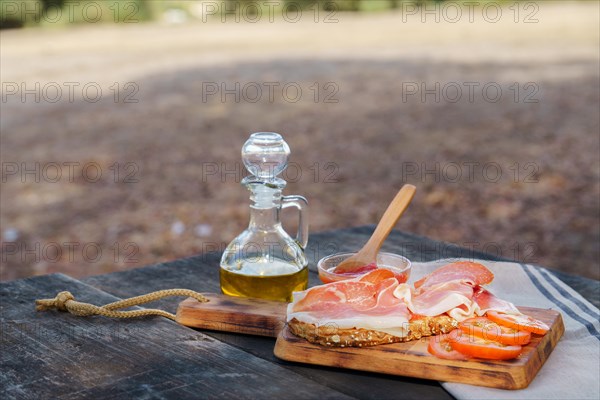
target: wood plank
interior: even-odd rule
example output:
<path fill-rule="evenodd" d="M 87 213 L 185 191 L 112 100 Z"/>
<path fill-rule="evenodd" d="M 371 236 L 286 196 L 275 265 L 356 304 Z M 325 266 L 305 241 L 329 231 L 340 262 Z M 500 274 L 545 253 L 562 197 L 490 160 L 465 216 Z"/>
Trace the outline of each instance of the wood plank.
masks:
<path fill-rule="evenodd" d="M 430 355 L 427 351 L 427 339 L 409 342 L 361 348 L 334 348 L 317 345 L 295 336 L 286 328 L 279 334 L 275 348 L 275 356 L 290 361 L 398 375 L 508 389 L 522 389 L 529 385 L 558 342 L 564 331 L 561 314 L 556 311 L 525 307 L 518 307 L 522 312 L 547 323 L 552 328 L 545 336 L 533 335 L 531 343 L 524 347 L 523 353 L 516 359 L 507 361 L 483 360 L 445 360 Z"/>
<path fill-rule="evenodd" d="M 208 293 L 201 293 L 210 301 L 206 303 L 201 303 L 192 298 L 188 298 L 179 304 L 177 312 L 177 322 L 183 325 L 195 328 L 272 337 L 276 337 L 284 327 L 287 303 L 256 299 L 227 296 L 222 294 Z"/>
<path fill-rule="evenodd" d="M 155 398 L 169 397 L 180 398 L 239 398 L 288 397 L 292 386 L 298 397 L 348 398 L 352 397 L 306 378 L 288 369 L 254 356 L 235 347 L 161 317 L 120 320 L 98 317 L 79 317 L 59 311 L 35 312 L 34 299 L 51 297 L 64 290 L 70 290 L 79 301 L 104 304 L 118 299 L 64 275 L 54 275 L 19 280 L 0 284 L 0 318 L 2 350 L 0 357 L 2 372 L 0 376 L 0 388 L 5 398 L 95 398 L 134 397 Z"/>

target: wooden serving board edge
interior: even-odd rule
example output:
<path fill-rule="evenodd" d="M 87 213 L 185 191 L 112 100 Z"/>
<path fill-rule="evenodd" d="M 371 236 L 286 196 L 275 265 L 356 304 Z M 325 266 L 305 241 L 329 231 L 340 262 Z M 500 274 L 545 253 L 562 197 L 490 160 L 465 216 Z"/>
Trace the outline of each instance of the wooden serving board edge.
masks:
<path fill-rule="evenodd" d="M 264 336 L 276 338 L 285 326 L 287 303 L 266 300 L 235 297 L 212 293 L 201 293 L 210 301 L 206 303 L 201 303 L 191 297 L 180 303 L 177 310 L 176 321 L 183 325 L 195 328 L 226 332 Z"/>
<path fill-rule="evenodd" d="M 564 326 L 561 315 L 556 311 L 525 307 L 518 307 L 522 312 L 551 323 L 551 329 L 546 335 L 533 337 L 532 342 L 524 348 L 523 354 L 514 360 L 505 361 L 483 360 L 445 360 L 423 353 L 422 349 L 427 340 L 362 348 L 334 348 L 313 344 L 292 334 L 287 327 L 279 334 L 274 351 L 278 358 L 288 361 L 403 376 L 515 390 L 527 387 L 534 378 L 564 333 Z M 540 317 L 540 315 L 552 315 L 552 321 Z M 411 351 L 410 347 L 419 347 L 420 351 Z"/>

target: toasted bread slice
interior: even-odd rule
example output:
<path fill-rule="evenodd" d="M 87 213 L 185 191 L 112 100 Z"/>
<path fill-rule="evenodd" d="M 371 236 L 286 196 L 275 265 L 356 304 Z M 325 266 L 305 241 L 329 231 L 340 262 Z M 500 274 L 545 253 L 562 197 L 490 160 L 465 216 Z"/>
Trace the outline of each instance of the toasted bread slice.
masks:
<path fill-rule="evenodd" d="M 295 318 L 288 322 L 288 326 L 291 332 L 297 336 L 304 338 L 310 342 L 326 346 L 339 347 L 362 347 L 401 342 L 406 342 L 419 339 L 425 337 L 443 333 L 447 333 L 456 328 L 458 323 L 456 320 L 446 315 L 431 317 L 423 317 L 412 319 L 409 323 L 409 331 L 407 336 L 403 337 L 394 336 L 381 331 L 371 330 L 361 328 L 343 329 L 339 328 L 333 324 L 328 324 L 316 327 L 316 325 L 299 321 Z"/>

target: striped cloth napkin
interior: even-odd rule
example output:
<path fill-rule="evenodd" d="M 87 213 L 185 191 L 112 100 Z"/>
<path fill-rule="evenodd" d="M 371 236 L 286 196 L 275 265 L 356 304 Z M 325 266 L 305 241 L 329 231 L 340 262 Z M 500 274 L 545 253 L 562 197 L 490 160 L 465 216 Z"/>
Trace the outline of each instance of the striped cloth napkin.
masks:
<path fill-rule="evenodd" d="M 548 359 L 529 386 L 521 390 L 503 390 L 456 383 L 442 382 L 443 387 L 455 397 L 459 399 L 589 399 L 600 400 L 600 311 L 576 292 L 557 278 L 545 268 L 523 264 L 482 260 L 474 260 L 487 266 L 494 273 L 495 278 L 488 288 L 494 294 L 519 306 L 553 309 L 561 313 L 565 326 L 565 333 Z M 414 281 L 443 265 L 457 260 L 453 259 L 424 263 L 413 263 L 411 281 Z"/>

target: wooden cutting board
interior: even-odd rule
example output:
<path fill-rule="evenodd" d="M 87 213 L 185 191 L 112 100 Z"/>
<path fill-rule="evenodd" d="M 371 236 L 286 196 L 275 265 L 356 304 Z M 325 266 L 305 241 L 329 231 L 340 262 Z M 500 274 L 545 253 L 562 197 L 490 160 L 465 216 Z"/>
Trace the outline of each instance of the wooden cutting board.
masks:
<path fill-rule="evenodd" d="M 228 332 L 272 337 L 276 338 L 285 326 L 287 303 L 258 299 L 235 297 L 212 293 L 201 293 L 210 301 L 206 303 L 201 303 L 191 297 L 180 303 L 177 310 L 176 321 L 183 325 L 196 328 Z"/>
<path fill-rule="evenodd" d="M 549 356 L 564 332 L 564 327 L 561 315 L 558 311 L 526 307 L 517 307 L 524 313 L 547 323 L 552 329 L 544 336 L 532 335 L 532 340 L 517 359 L 506 361 L 480 360 L 444 360 L 430 355 L 427 351 L 427 338 L 415 341 L 361 348 L 333 348 L 313 344 L 292 334 L 285 325 L 286 303 L 254 299 L 237 298 L 218 294 L 202 293 L 211 300 L 207 303 L 200 303 L 193 299 L 188 299 L 180 303 L 177 313 L 177 321 L 184 325 L 197 328 L 248 334 L 277 337 L 274 353 L 278 358 L 289 361 L 428 379 L 507 389 L 521 389 L 527 387 Z"/>

